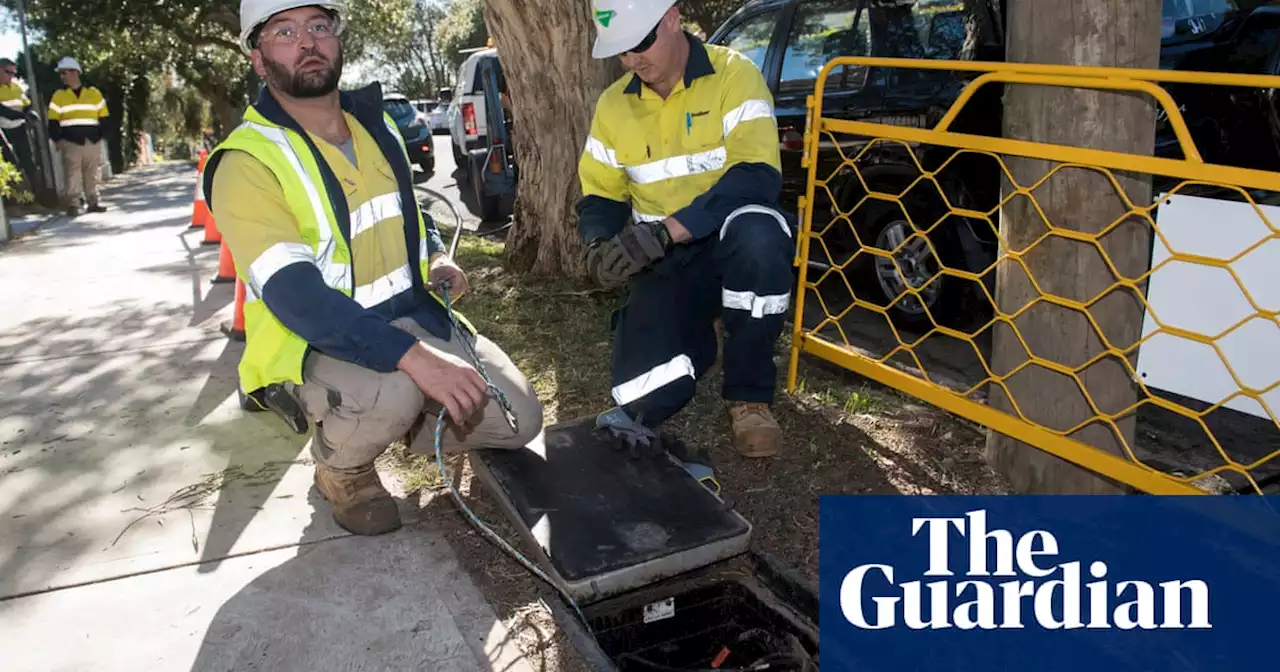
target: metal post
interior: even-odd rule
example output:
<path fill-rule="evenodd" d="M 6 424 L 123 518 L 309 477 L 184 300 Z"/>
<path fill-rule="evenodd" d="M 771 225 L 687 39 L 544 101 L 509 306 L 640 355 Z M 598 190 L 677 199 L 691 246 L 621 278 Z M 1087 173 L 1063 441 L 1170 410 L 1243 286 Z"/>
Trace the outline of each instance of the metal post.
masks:
<path fill-rule="evenodd" d="M 27 25 L 24 0 L 16 0 L 16 6 L 19 17 L 22 37 L 24 58 L 28 79 L 28 94 L 40 122 L 35 124 L 36 145 L 38 149 L 43 186 L 46 194 L 56 194 L 56 183 L 53 166 L 53 159 L 49 147 L 48 130 L 42 114 L 44 107 L 38 84 L 28 41 Z"/>

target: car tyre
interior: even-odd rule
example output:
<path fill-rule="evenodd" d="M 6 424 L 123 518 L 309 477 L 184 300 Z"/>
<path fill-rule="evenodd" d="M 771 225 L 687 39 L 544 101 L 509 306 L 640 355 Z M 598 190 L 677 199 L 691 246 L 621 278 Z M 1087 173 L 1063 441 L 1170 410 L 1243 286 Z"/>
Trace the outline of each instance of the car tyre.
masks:
<path fill-rule="evenodd" d="M 485 193 L 485 185 L 482 173 L 484 169 L 484 161 L 482 156 L 475 156 L 468 163 L 467 177 L 471 187 L 477 210 L 476 214 L 482 222 L 493 221 L 497 217 L 500 203 L 498 196 Z"/>
<path fill-rule="evenodd" d="M 898 249 L 896 266 L 890 259 L 865 252 L 857 255 L 847 268 L 848 278 L 858 298 L 885 311 L 897 329 L 919 334 L 927 333 L 936 326 L 951 326 L 953 315 L 961 305 L 960 294 L 961 284 L 947 274 L 935 277 L 943 264 L 920 236 L 911 237 L 914 231 L 901 209 L 890 203 L 876 203 L 862 205 L 863 216 L 854 221 L 864 248 L 876 248 L 888 251 Z M 937 236 L 929 236 L 934 248 L 946 258 L 948 265 L 957 268 L 948 245 L 940 241 Z M 858 252 L 859 242 L 851 236 L 836 245 L 849 251 L 840 257 L 848 259 Z M 904 293 L 908 285 L 920 292 L 920 298 Z"/>

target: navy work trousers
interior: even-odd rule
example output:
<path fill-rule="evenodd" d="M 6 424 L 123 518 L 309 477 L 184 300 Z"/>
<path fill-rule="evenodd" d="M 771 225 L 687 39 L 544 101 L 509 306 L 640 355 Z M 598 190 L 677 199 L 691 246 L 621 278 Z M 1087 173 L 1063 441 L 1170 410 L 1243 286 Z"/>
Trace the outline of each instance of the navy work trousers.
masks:
<path fill-rule="evenodd" d="M 713 237 L 697 242 L 679 258 L 667 258 L 631 279 L 629 301 L 613 315 L 612 397 L 616 403 L 646 426 L 655 427 L 682 409 L 695 396 L 696 382 L 714 364 L 718 348 L 713 321 L 721 316 L 725 334 L 723 349 L 723 398 L 731 401 L 772 402 L 777 374 L 773 351 L 790 305 L 795 228 L 791 220 L 769 207 L 749 206 L 735 211 Z"/>

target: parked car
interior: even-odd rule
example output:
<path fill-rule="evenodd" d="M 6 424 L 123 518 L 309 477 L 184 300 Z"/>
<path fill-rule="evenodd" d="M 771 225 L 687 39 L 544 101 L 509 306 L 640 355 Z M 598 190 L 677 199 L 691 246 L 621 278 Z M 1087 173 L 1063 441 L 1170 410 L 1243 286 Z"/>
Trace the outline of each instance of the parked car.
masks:
<path fill-rule="evenodd" d="M 394 121 L 403 138 L 411 162 L 419 165 L 428 176 L 434 172 L 435 158 L 434 143 L 426 115 L 418 111 L 406 96 L 392 93 L 384 95 L 383 108 Z"/>
<path fill-rule="evenodd" d="M 490 60 L 496 62 L 498 58 L 497 49 L 491 47 L 472 51 L 459 67 L 448 112 L 448 121 L 453 153 L 458 166 L 464 166 L 468 151 L 487 147 L 487 115 L 483 85 L 479 77 L 479 65 L 481 61 Z"/>
<path fill-rule="evenodd" d="M 449 127 L 448 110 L 448 106 L 445 102 L 433 101 L 426 104 L 426 111 L 428 118 L 429 125 L 433 134 L 444 132 L 448 132 Z"/>
<path fill-rule="evenodd" d="M 965 305 L 990 306 L 979 286 L 945 275 L 924 287 L 940 268 L 938 256 L 948 266 L 978 273 L 990 267 L 998 252 L 998 240 L 990 224 L 949 217 L 927 235 L 937 256 L 924 243 L 906 245 L 897 256 L 898 267 L 887 259 L 864 254 L 853 259 L 862 242 L 883 249 L 894 249 L 914 232 L 906 215 L 918 222 L 935 223 L 950 204 L 986 212 L 999 202 L 1000 171 L 993 158 L 963 154 L 938 176 L 943 195 L 930 182 L 920 182 L 903 194 L 921 173 L 914 160 L 928 167 L 940 166 L 955 150 L 939 147 L 918 149 L 915 159 L 895 143 L 879 143 L 858 161 L 862 180 L 840 165 L 866 142 L 842 143 L 838 153 L 826 137 L 816 158 L 821 176 L 835 175 L 827 190 L 818 190 L 813 206 L 816 229 L 834 217 L 833 206 L 850 213 L 866 194 L 863 182 L 877 192 L 902 193 L 902 206 L 876 201 L 857 208 L 850 226 L 837 222 L 827 230 L 809 265 L 849 264 L 845 271 L 858 297 L 887 308 L 892 319 L 902 327 L 928 327 L 930 313 L 935 319 L 964 313 Z M 813 93 L 820 69 L 838 55 L 993 61 L 1004 61 L 1004 2 L 941 0 L 750 0 L 720 26 L 707 41 L 740 50 L 760 68 L 775 99 L 784 181 L 784 204 L 796 204 L 804 190 L 808 171 L 801 169 L 807 97 Z M 1249 0 L 1164 0 L 1161 67 L 1200 70 L 1280 74 L 1280 6 Z M 845 67 L 829 76 L 823 102 L 823 116 L 929 128 L 936 124 L 973 75 L 941 71 Z M 1221 91 L 1192 86 L 1169 86 L 1206 161 L 1280 170 L 1280 124 L 1272 91 Z M 951 130 L 989 136 L 1001 135 L 1001 85 L 987 85 L 964 108 Z M 1157 119 L 1157 154 L 1181 157 L 1166 119 Z M 924 305 L 909 295 L 890 306 L 909 284 L 921 291 Z M 982 12 L 966 23 L 965 5 Z M 974 40 L 967 40 L 966 25 L 979 28 Z"/>

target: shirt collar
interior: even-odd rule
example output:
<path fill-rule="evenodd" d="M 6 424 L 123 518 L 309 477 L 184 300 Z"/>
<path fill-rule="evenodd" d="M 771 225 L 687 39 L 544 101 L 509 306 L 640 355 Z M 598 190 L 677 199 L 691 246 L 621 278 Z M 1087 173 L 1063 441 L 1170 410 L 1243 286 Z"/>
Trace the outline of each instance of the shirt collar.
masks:
<path fill-rule="evenodd" d="M 690 51 L 683 80 L 686 88 L 690 87 L 695 79 L 705 76 L 712 75 L 716 72 L 705 47 L 701 40 L 686 31 L 684 34 L 690 46 Z M 641 95 L 643 83 L 638 76 L 633 74 L 631 79 L 625 88 L 623 93 Z"/>

